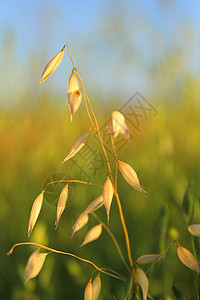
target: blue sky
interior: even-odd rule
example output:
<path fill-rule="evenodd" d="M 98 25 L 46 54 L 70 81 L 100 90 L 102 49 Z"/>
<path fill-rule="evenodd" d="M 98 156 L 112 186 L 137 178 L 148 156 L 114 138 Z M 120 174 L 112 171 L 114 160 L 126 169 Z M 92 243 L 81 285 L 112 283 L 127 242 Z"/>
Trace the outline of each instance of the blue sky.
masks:
<path fill-rule="evenodd" d="M 171 1 L 167 0 L 115 1 L 105 1 L 100 0 L 90 1 L 43 0 L 37 1 L 24 0 L 12 1 L 1 1 L 0 24 L 0 52 L 4 49 L 6 43 L 11 44 L 13 48 L 12 59 L 17 67 L 17 77 L 22 81 L 22 70 L 29 61 L 30 57 L 38 58 L 38 67 L 35 63 L 36 72 L 41 73 L 43 67 L 61 48 L 64 43 L 69 43 L 79 68 L 84 71 L 88 85 L 99 86 L 100 91 L 104 90 L 111 96 L 115 94 L 114 89 L 118 92 L 119 84 L 123 94 L 131 84 L 133 90 L 148 90 L 149 80 L 148 68 L 157 60 L 162 59 L 167 52 L 174 48 L 179 49 L 192 72 L 199 72 L 200 62 L 199 58 L 200 48 L 200 1 L 189 1 L 185 0 Z M 9 84 L 12 88 L 18 82 L 11 75 Z M 3 66 L 7 69 L 12 69 L 12 65 L 7 67 L 5 62 Z M 58 82 L 52 80 L 52 86 L 60 86 L 54 82 Z M 60 76 L 63 75 L 64 69 L 60 69 Z M 9 38 L 14 40 L 8 42 Z"/>

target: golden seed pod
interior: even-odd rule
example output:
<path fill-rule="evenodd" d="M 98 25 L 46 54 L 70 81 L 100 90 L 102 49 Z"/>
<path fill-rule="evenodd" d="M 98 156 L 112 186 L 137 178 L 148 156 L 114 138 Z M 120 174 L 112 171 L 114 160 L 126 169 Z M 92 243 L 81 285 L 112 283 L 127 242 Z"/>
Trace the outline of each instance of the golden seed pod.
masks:
<path fill-rule="evenodd" d="M 107 215 L 107 219 L 109 223 L 109 214 L 112 201 L 113 195 L 113 187 L 109 177 L 107 176 L 106 182 L 105 182 L 103 190 L 103 196 L 104 204 L 106 209 Z"/>
<path fill-rule="evenodd" d="M 26 265 L 24 277 L 25 283 L 27 283 L 30 279 L 35 277 L 38 275 L 42 268 L 47 255 L 50 253 L 39 253 L 39 249 L 37 249 L 37 250 L 33 252 L 29 258 L 27 263 Z"/>
<path fill-rule="evenodd" d="M 146 300 L 147 299 L 148 291 L 148 285 L 149 287 L 148 279 L 145 273 L 141 268 L 137 267 L 136 271 L 136 275 L 137 281 L 142 290 L 143 298 L 143 300 Z"/>
<path fill-rule="evenodd" d="M 43 199 L 44 191 L 42 191 L 35 200 L 32 206 L 32 207 L 29 219 L 28 232 L 28 237 L 29 237 L 33 229 L 38 217 L 41 210 L 41 208 L 43 203 Z"/>
<path fill-rule="evenodd" d="M 92 212 L 98 209 L 104 204 L 103 197 L 101 194 L 100 196 L 95 199 L 83 212 L 82 215 L 85 214 L 87 214 Z"/>
<path fill-rule="evenodd" d="M 98 239 L 100 236 L 102 232 L 102 224 L 99 224 L 95 226 L 91 229 L 89 231 L 85 237 L 85 238 L 81 246 L 85 245 L 93 241 Z"/>
<path fill-rule="evenodd" d="M 187 228 L 190 233 L 194 236 L 195 236 L 199 237 L 200 235 L 200 224 L 193 224 L 187 227 Z"/>
<path fill-rule="evenodd" d="M 74 69 L 73 68 L 69 81 L 67 90 L 68 100 L 70 112 L 70 118 L 72 122 L 72 116 L 78 109 L 81 103 L 82 99 L 82 95 L 79 88 L 79 83 L 74 71 Z"/>
<path fill-rule="evenodd" d="M 95 279 L 94 279 L 92 284 L 93 296 L 93 300 L 97 300 L 99 296 L 101 289 L 101 283 L 100 274 L 98 274 Z"/>
<path fill-rule="evenodd" d="M 67 90 L 68 97 L 71 93 L 72 93 L 78 90 L 79 90 L 79 83 L 74 71 L 74 69 L 73 69 L 69 79 Z"/>
<path fill-rule="evenodd" d="M 88 214 L 81 214 L 75 223 L 73 227 L 72 237 L 71 235 L 72 238 L 74 234 L 74 233 L 81 229 L 83 227 L 87 224 L 89 217 L 88 219 Z"/>
<path fill-rule="evenodd" d="M 196 260 L 190 251 L 185 248 L 180 246 L 179 244 L 177 247 L 177 252 L 178 256 L 182 263 L 188 267 L 189 268 L 199 273 L 199 266 Z"/>
<path fill-rule="evenodd" d="M 75 156 L 84 146 L 86 143 L 89 137 L 91 129 L 88 130 L 88 131 L 79 137 L 79 138 L 74 144 L 66 157 L 63 161 L 62 163 L 63 163 L 68 160 Z"/>
<path fill-rule="evenodd" d="M 59 200 L 57 206 L 57 211 L 55 225 L 55 229 L 57 229 L 58 224 L 62 214 L 66 206 L 68 198 L 68 182 L 62 190 L 59 198 Z"/>
<path fill-rule="evenodd" d="M 161 254 L 148 254 L 146 255 L 141 256 L 137 259 L 136 263 L 138 264 L 142 264 L 155 263 L 161 258 L 164 256 Z"/>
<path fill-rule="evenodd" d="M 112 131 L 110 127 L 108 130 L 108 131 L 112 132 L 114 139 L 117 137 L 120 132 L 128 141 L 130 139 L 129 130 L 124 118 L 123 114 L 118 111 L 113 111 L 111 115 L 112 125 Z"/>
<path fill-rule="evenodd" d="M 80 90 L 77 90 L 72 93 L 71 92 L 69 104 L 70 114 L 70 119 L 72 123 L 72 118 L 73 114 L 77 111 L 81 103 L 82 99 L 82 95 L 80 91 L 82 89 L 78 89 Z"/>
<path fill-rule="evenodd" d="M 92 285 L 92 281 L 90 278 L 90 280 L 86 286 L 84 294 L 84 300 L 93 300 L 93 292 Z"/>
<path fill-rule="evenodd" d="M 146 190 L 145 192 L 143 188 L 142 188 L 139 182 L 138 176 L 137 175 L 135 171 L 131 166 L 124 162 L 120 161 L 118 161 L 118 166 L 120 171 L 122 175 L 126 181 L 128 183 L 134 188 L 138 191 L 142 193 L 145 197 Z"/>
<path fill-rule="evenodd" d="M 61 51 L 52 58 L 46 66 L 42 74 L 41 78 L 39 82 L 39 84 L 45 81 L 57 68 L 61 62 L 62 60 L 63 59 L 65 46 L 64 46 Z"/>

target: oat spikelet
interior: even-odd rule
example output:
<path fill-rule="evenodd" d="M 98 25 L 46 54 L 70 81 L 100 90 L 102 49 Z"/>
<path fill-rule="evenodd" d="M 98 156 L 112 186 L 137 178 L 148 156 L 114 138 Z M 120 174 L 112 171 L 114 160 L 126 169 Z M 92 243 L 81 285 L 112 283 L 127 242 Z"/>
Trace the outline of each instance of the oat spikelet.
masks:
<path fill-rule="evenodd" d="M 123 114 L 118 111 L 113 111 L 111 115 L 112 124 L 112 128 L 109 129 L 110 133 L 111 132 L 111 130 L 114 137 L 114 140 L 118 135 L 120 133 L 128 140 L 130 139 L 129 130 L 124 118 Z"/>
<path fill-rule="evenodd" d="M 164 256 L 161 254 L 146 254 L 148 255 L 143 255 L 138 258 L 136 262 L 138 264 L 142 264 L 155 263 L 161 258 Z"/>
<path fill-rule="evenodd" d="M 109 177 L 107 176 L 106 182 L 105 182 L 103 190 L 103 196 L 104 204 L 106 209 L 107 215 L 107 219 L 109 223 L 109 214 L 112 201 L 113 195 L 113 187 Z"/>
<path fill-rule="evenodd" d="M 59 199 L 57 207 L 57 212 L 55 224 L 55 228 L 56 230 L 61 216 L 66 206 L 68 198 L 68 182 L 62 190 L 59 198 Z"/>
<path fill-rule="evenodd" d="M 79 138 L 74 144 L 66 157 L 62 163 L 63 163 L 68 160 L 75 156 L 84 146 L 86 143 L 89 137 L 91 129 L 88 130 L 88 131 L 79 137 Z"/>
<path fill-rule="evenodd" d="M 147 277 L 145 273 L 141 268 L 137 267 L 136 271 L 136 275 L 137 281 L 142 290 L 143 298 L 143 300 L 146 300 L 147 299 L 148 291 L 148 287 L 149 285 Z"/>
<path fill-rule="evenodd" d="M 81 89 L 77 90 L 72 93 L 71 92 L 69 105 L 70 111 L 70 117 L 72 123 L 72 118 L 73 114 L 77 111 L 81 103 L 82 99 Z"/>
<path fill-rule="evenodd" d="M 189 268 L 199 273 L 199 266 L 196 260 L 190 251 L 185 248 L 180 246 L 179 244 L 177 247 L 177 252 L 178 256 L 182 263 L 188 267 Z"/>
<path fill-rule="evenodd" d="M 84 241 L 81 246 L 85 245 L 97 239 L 98 239 L 102 232 L 102 224 L 99 224 L 95 226 L 91 229 L 89 231 L 85 237 Z"/>
<path fill-rule="evenodd" d="M 80 91 L 79 86 L 78 80 L 75 74 L 74 70 L 73 68 L 69 81 L 67 90 L 68 100 L 70 112 L 70 118 L 72 122 L 72 116 L 78 109 L 81 103 L 82 97 L 82 95 Z"/>
<path fill-rule="evenodd" d="M 42 268 L 47 255 L 50 253 L 40 253 L 38 249 L 32 253 L 28 260 L 25 270 L 24 279 L 26 284 L 31 278 L 37 277 L 36 276 L 38 275 Z"/>
<path fill-rule="evenodd" d="M 138 191 L 142 193 L 145 197 L 146 190 L 145 192 L 143 188 L 142 188 L 139 182 L 138 176 L 137 175 L 135 171 L 131 166 L 124 162 L 120 161 L 118 161 L 118 166 L 121 173 L 124 178 L 127 182 L 128 183 L 134 188 Z"/>
<path fill-rule="evenodd" d="M 29 219 L 28 232 L 28 237 L 29 237 L 33 229 L 39 215 L 43 202 L 44 189 L 38 196 L 35 200 L 32 206 L 32 207 Z"/>
<path fill-rule="evenodd" d="M 72 237 L 71 235 L 72 238 L 74 234 L 74 233 L 81 229 L 83 227 L 87 224 L 89 217 L 88 219 L 88 214 L 81 214 L 75 223 L 73 227 Z"/>
<path fill-rule="evenodd" d="M 101 289 L 101 283 L 100 274 L 98 274 L 95 279 L 94 279 L 92 284 L 93 296 L 93 300 L 97 300 L 99 296 Z"/>
<path fill-rule="evenodd" d="M 187 228 L 190 233 L 194 236 L 198 236 L 199 238 L 200 234 L 200 224 L 193 224 L 187 227 Z"/>
<path fill-rule="evenodd" d="M 91 213 L 92 212 L 100 208 L 104 203 L 103 199 L 103 195 L 101 195 L 95 199 L 83 212 L 82 215 L 85 214 Z"/>
<path fill-rule="evenodd" d="M 41 79 L 40 78 L 39 84 L 45 81 L 57 68 L 61 62 L 62 60 L 63 59 L 65 46 L 64 46 L 61 51 L 54 56 L 49 62 L 46 66 L 42 74 Z"/>
<path fill-rule="evenodd" d="M 86 286 L 84 294 L 84 300 L 93 300 L 93 292 L 92 285 L 92 281 L 90 278 L 90 280 Z"/>

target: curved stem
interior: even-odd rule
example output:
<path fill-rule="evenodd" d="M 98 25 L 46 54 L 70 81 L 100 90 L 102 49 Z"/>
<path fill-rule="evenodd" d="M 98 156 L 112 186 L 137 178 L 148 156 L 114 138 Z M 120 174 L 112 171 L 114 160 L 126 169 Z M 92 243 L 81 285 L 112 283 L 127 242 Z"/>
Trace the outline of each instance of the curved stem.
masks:
<path fill-rule="evenodd" d="M 80 257 L 74 254 L 67 252 L 61 251 L 45 246 L 38 243 L 32 242 L 24 242 L 22 243 L 18 243 L 14 245 L 13 246 L 9 251 L 7 254 L 8 255 L 12 254 L 15 247 L 22 245 L 32 245 L 40 247 L 46 250 L 54 253 L 67 255 L 75 258 L 82 261 L 92 265 L 95 268 L 99 271 L 105 274 L 124 281 L 127 279 L 115 271 L 111 269 L 110 270 L 115 274 L 112 274 L 106 271 L 105 270 L 104 272 L 105 268 L 99 268 L 96 264 L 91 261 Z M 113 275 L 116 274 L 118 275 Z"/>
<path fill-rule="evenodd" d="M 72 182 L 77 183 L 81 183 L 83 184 L 95 186 L 103 188 L 103 186 L 101 186 L 101 185 L 89 182 L 87 182 L 79 180 L 73 180 L 69 179 L 71 180 L 65 179 L 67 180 L 58 180 L 47 183 L 47 184 L 43 190 L 44 192 L 48 186 L 55 183 L 65 182 L 67 183 L 71 182 L 74 183 Z"/>
<path fill-rule="evenodd" d="M 98 222 L 102 224 L 102 225 L 110 236 L 114 243 L 122 260 L 129 273 L 130 273 L 130 270 L 128 266 L 122 253 L 119 245 L 116 239 L 111 231 L 105 223 L 93 212 L 91 214 L 96 218 Z"/>

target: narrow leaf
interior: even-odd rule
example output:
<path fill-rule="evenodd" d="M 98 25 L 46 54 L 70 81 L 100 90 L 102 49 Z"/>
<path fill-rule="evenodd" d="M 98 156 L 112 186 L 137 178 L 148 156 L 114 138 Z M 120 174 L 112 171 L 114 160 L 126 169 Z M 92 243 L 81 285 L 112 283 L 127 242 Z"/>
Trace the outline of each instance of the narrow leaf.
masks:
<path fill-rule="evenodd" d="M 100 208 L 104 203 L 103 199 L 103 195 L 101 195 L 95 199 L 83 212 L 82 215 L 85 214 L 91 213 L 92 212 Z"/>
<path fill-rule="evenodd" d="M 180 246 L 179 244 L 177 247 L 177 252 L 178 256 L 182 263 L 188 267 L 189 268 L 197 272 L 199 272 L 199 266 L 196 260 L 190 251 L 185 248 Z"/>
<path fill-rule="evenodd" d="M 97 300 L 99 296 L 101 289 L 101 283 L 100 274 L 98 274 L 95 279 L 94 279 L 92 284 L 93 296 L 93 300 Z"/>
<path fill-rule="evenodd" d="M 59 198 L 59 199 L 57 207 L 57 211 L 55 225 L 56 227 L 55 228 L 56 230 L 61 216 L 66 206 L 68 198 L 68 182 L 62 190 Z"/>
<path fill-rule="evenodd" d="M 61 62 L 62 60 L 63 59 L 65 46 L 64 46 L 61 51 L 52 58 L 46 66 L 43 72 L 40 80 L 39 83 L 41 83 L 45 81 L 57 68 Z"/>
<path fill-rule="evenodd" d="M 35 200 L 32 206 L 31 213 L 30 213 L 28 229 L 28 237 L 29 237 L 33 229 L 38 217 L 42 206 L 43 200 L 44 191 L 42 191 Z"/>
<path fill-rule="evenodd" d="M 143 264 L 154 263 L 158 261 L 159 259 L 163 257 L 163 255 L 161 254 L 149 254 L 141 256 L 137 259 L 136 263 L 139 264 Z"/>
<path fill-rule="evenodd" d="M 85 245 L 97 239 L 98 239 L 102 232 L 102 224 L 99 224 L 95 226 L 91 229 L 89 231 L 85 237 L 84 241 L 81 246 Z"/>
<path fill-rule="evenodd" d="M 39 249 L 38 249 L 32 253 L 28 260 L 25 270 L 25 276 L 24 274 L 25 283 L 26 283 L 32 278 L 36 277 L 39 273 L 41 270 L 47 255 L 50 253 L 39 253 Z"/>
<path fill-rule="evenodd" d="M 188 187 L 185 192 L 183 199 L 182 206 L 185 213 L 188 219 L 189 224 L 192 220 L 194 215 L 194 198 L 191 192 L 191 190 L 189 186 Z"/>
<path fill-rule="evenodd" d="M 76 232 L 86 225 L 88 221 L 88 214 L 81 214 L 75 223 L 73 227 L 73 230 L 71 238 L 73 236 L 75 232 Z"/>
<path fill-rule="evenodd" d="M 177 300 L 185 300 L 185 297 L 184 297 L 182 292 L 179 287 L 175 281 L 173 281 L 172 289 L 175 296 Z"/>
<path fill-rule="evenodd" d="M 87 141 L 88 140 L 91 129 L 88 130 L 88 131 L 79 137 L 79 138 L 74 144 L 66 157 L 62 163 L 63 163 L 68 160 L 75 156 L 79 151 L 83 148 Z"/>
<path fill-rule="evenodd" d="M 112 123 L 112 133 L 115 139 L 117 137 L 120 132 L 126 139 L 130 139 L 128 127 L 125 121 L 123 114 L 118 111 L 113 111 L 111 115 Z"/>
<path fill-rule="evenodd" d="M 136 298 L 132 298 L 133 292 L 133 275 L 131 272 L 128 276 L 128 277 L 124 286 L 125 297 L 124 295 L 123 300 L 129 300 L 134 299 Z"/>
<path fill-rule="evenodd" d="M 190 233 L 194 236 L 200 236 L 200 224 L 194 224 L 187 227 L 187 228 Z"/>
<path fill-rule="evenodd" d="M 137 267 L 136 271 L 136 275 L 137 281 L 142 290 L 143 296 L 143 300 L 146 300 L 147 299 L 148 291 L 148 287 L 149 285 L 147 277 L 145 273 L 141 268 Z"/>
<path fill-rule="evenodd" d="M 91 279 L 90 280 L 86 286 L 84 294 L 84 300 L 93 300 L 93 291 Z"/>
<path fill-rule="evenodd" d="M 138 191 L 142 193 L 145 197 L 146 190 L 145 192 L 143 188 L 142 188 L 139 182 L 138 176 L 137 175 L 135 171 L 131 166 L 124 162 L 120 161 L 118 161 L 118 166 L 121 173 L 124 178 L 127 182 L 128 183 L 134 188 Z"/>
<path fill-rule="evenodd" d="M 103 190 L 103 196 L 104 204 L 106 209 L 108 222 L 109 222 L 109 214 L 112 201 L 113 195 L 113 187 L 109 177 L 107 176 L 106 182 L 105 182 Z"/>

